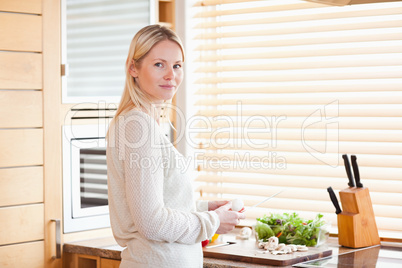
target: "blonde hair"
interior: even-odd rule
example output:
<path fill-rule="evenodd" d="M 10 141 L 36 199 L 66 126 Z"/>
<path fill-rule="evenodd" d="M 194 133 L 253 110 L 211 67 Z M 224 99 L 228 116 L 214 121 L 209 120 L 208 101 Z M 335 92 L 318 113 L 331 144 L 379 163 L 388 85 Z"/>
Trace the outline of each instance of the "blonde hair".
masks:
<path fill-rule="evenodd" d="M 139 68 L 143 59 L 155 45 L 164 40 L 169 40 L 178 44 L 181 50 L 184 62 L 184 49 L 181 41 L 178 35 L 170 29 L 161 25 L 156 24 L 147 26 L 138 31 L 136 35 L 133 38 L 130 45 L 125 68 L 126 77 L 124 89 L 119 105 L 112 123 L 120 115 L 124 114 L 134 108 L 139 108 L 150 115 L 154 114 L 152 103 L 150 100 L 150 96 L 139 87 L 134 78 L 130 75 L 129 70 L 133 61 L 136 68 Z"/>

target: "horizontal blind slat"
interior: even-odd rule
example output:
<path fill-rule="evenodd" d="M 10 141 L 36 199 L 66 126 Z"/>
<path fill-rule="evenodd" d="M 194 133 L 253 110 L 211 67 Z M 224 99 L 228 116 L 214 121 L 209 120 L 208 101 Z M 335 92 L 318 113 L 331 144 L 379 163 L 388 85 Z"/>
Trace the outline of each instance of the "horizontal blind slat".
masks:
<path fill-rule="evenodd" d="M 340 24 L 338 23 L 333 25 L 329 24 L 308 26 L 303 26 L 305 27 L 294 25 L 274 28 L 265 30 L 247 31 L 238 31 L 234 32 L 228 31 L 207 33 L 203 33 L 196 36 L 195 39 L 215 39 L 222 38 L 245 37 L 256 36 L 277 35 L 292 34 L 309 33 L 324 32 L 337 31 L 335 32 L 351 30 L 373 29 L 386 28 L 401 27 L 402 23 L 402 20 L 398 19 L 389 21 L 378 21 L 372 22 L 362 21 L 360 22 L 355 20 L 352 24 L 351 21 L 342 22 L 345 24 Z"/>
<path fill-rule="evenodd" d="M 198 100 L 195 104 L 199 106 L 245 105 L 281 105 L 285 104 L 290 105 L 296 104 L 297 105 L 320 104 L 331 103 L 335 101 L 339 102 L 340 105 L 347 104 L 402 104 L 402 92 L 389 92 L 391 93 L 384 92 L 379 100 L 378 93 L 369 94 L 371 93 L 364 93 L 348 94 L 344 93 L 340 94 L 300 94 L 278 95 L 280 96 L 271 95 L 267 97 L 252 99 L 245 99 L 239 100 L 238 98 L 234 99 L 204 99 Z"/>
<path fill-rule="evenodd" d="M 351 67 L 343 68 L 309 69 L 303 70 L 272 70 L 262 75 L 244 76 L 234 76 L 206 77 L 200 78 L 195 81 L 195 84 L 241 83 L 252 83 L 275 82 L 313 81 L 332 80 L 357 79 L 368 79 L 366 80 L 374 79 L 397 78 L 402 78 L 402 66 L 394 66 L 390 67 L 384 66 L 379 67 L 365 67 L 355 68 Z"/>
<path fill-rule="evenodd" d="M 342 156 L 338 153 L 336 154 L 326 153 L 325 162 L 323 161 L 324 157 L 321 160 L 314 155 L 308 154 L 304 152 L 281 152 L 274 148 L 268 153 L 257 153 L 253 151 L 237 151 L 233 153 L 227 152 L 215 153 L 207 152 L 199 153 L 195 159 L 205 161 L 226 161 L 241 162 L 241 164 L 250 164 L 250 162 L 265 162 L 273 160 L 280 157 L 285 159 L 286 163 L 295 164 L 325 165 L 337 166 L 343 163 Z M 384 167 L 401 168 L 402 173 L 402 155 L 398 156 L 394 155 L 359 155 L 358 163 L 360 167 L 368 166 L 369 167 Z"/>
<path fill-rule="evenodd" d="M 269 129 L 264 133 L 258 133 L 251 131 L 240 134 L 234 134 L 224 130 L 210 133 L 201 133 L 197 135 L 197 138 L 204 139 L 211 141 L 215 141 L 216 144 L 226 144 L 228 139 L 238 139 L 247 140 L 248 142 L 252 142 L 252 140 L 263 140 L 267 141 L 262 143 L 268 146 L 270 143 L 274 143 L 277 139 L 282 140 L 302 140 L 303 143 L 307 143 L 310 141 L 345 141 L 368 142 L 393 142 L 397 143 L 402 142 L 402 131 L 398 130 L 394 130 L 385 132 L 381 130 L 344 130 L 340 132 L 338 129 L 305 129 L 277 129 L 272 133 Z M 219 141 L 221 139 L 224 141 Z"/>
<path fill-rule="evenodd" d="M 325 177 L 327 176 L 318 177 L 295 175 L 289 175 L 265 174 L 262 176 L 257 176 L 257 174 L 248 174 L 243 176 L 239 175 L 224 176 L 224 175 L 207 174 L 201 173 L 196 177 L 196 182 L 203 182 L 216 185 L 223 184 L 236 184 L 253 185 L 265 187 L 269 186 L 275 188 L 281 187 L 284 188 L 302 188 L 321 189 L 325 189 L 330 185 L 336 191 L 344 189 L 347 185 L 348 180 L 345 172 L 343 177 Z M 402 194 L 402 181 L 377 179 L 368 179 L 365 177 L 361 177 L 365 187 L 369 188 L 372 193 L 393 193 Z"/>
<path fill-rule="evenodd" d="M 262 165 L 250 167 L 244 165 L 234 165 L 229 163 L 224 165 L 219 166 L 219 164 L 209 163 L 203 163 L 197 167 L 200 171 L 215 172 L 251 173 L 261 174 L 284 175 L 318 176 L 319 177 L 343 177 L 345 173 L 344 167 L 333 167 L 324 165 L 320 166 L 316 165 L 288 164 L 286 164 L 286 168 L 279 168 L 280 166 L 275 163 L 261 167 Z M 360 172 L 362 178 L 377 180 L 383 179 L 401 181 L 401 169 L 394 168 L 367 167 Z M 279 166 L 275 168 L 269 168 L 272 167 Z"/>
<path fill-rule="evenodd" d="M 252 53 L 248 52 L 232 54 L 234 53 L 204 54 L 195 59 L 199 62 L 220 62 L 240 60 L 267 59 L 274 59 L 278 58 L 283 59 L 301 57 L 319 57 L 328 56 L 365 55 L 366 57 L 372 54 L 401 53 L 402 51 L 402 47 L 400 42 L 390 41 L 382 41 L 384 42 L 367 43 L 363 43 L 367 46 L 362 47 L 362 43 L 349 43 L 339 44 L 335 46 L 327 45 L 321 45 L 306 47 L 308 46 L 278 47 L 279 48 L 272 47 L 268 50 L 257 53 Z"/>
<path fill-rule="evenodd" d="M 237 49 L 242 48 L 246 49 L 263 47 L 266 48 L 272 47 L 299 46 L 313 45 L 322 44 L 322 45 L 329 44 L 357 43 L 360 42 L 373 42 L 399 40 L 402 33 L 401 28 L 397 28 L 390 31 L 383 31 L 383 30 L 371 33 L 368 30 L 367 33 L 359 33 L 351 31 L 342 36 L 326 36 L 325 38 L 318 36 L 317 37 L 313 36 L 304 38 L 300 40 L 300 38 L 296 38 L 292 36 L 286 39 L 276 39 L 272 38 L 271 40 L 264 41 L 234 42 L 219 43 L 205 44 L 196 48 L 196 51 L 221 50 L 226 49 Z"/>
<path fill-rule="evenodd" d="M 248 128 L 246 129 L 254 128 L 258 129 L 269 128 L 269 129 L 276 128 L 279 124 L 281 128 L 293 128 L 301 126 L 306 119 L 302 117 L 271 118 L 267 118 L 263 121 L 261 117 L 257 120 L 241 120 L 241 118 L 233 118 L 229 121 L 220 119 L 211 117 L 213 118 L 206 118 L 191 126 L 192 127 L 200 129 L 205 129 L 207 126 L 212 129 L 227 128 Z M 345 117 L 336 119 L 340 129 L 373 129 L 374 124 L 376 129 L 393 130 L 402 130 L 402 117 L 388 117 L 384 118 L 378 117 L 369 117 L 365 118 L 359 117 Z M 316 128 L 326 128 L 325 124 L 320 126 Z"/>
<path fill-rule="evenodd" d="M 260 1 L 262 0 L 201 0 L 203 1 L 198 1 L 194 3 L 194 6 L 209 6 L 225 4 L 240 3 L 244 3 Z"/>
<path fill-rule="evenodd" d="M 390 54 L 381 54 L 373 55 L 368 59 L 366 55 L 352 56 L 337 56 L 322 58 L 306 58 L 305 60 L 301 59 L 271 59 L 259 64 L 252 64 L 232 65 L 229 63 L 228 65 L 206 66 L 198 68 L 194 71 L 197 73 L 213 73 L 236 72 L 242 72 L 282 70 L 307 69 L 339 68 L 352 67 L 358 68 L 359 67 L 384 66 L 399 66 L 402 59 L 402 53 L 394 54 L 388 53 Z"/>
<path fill-rule="evenodd" d="M 237 9 L 210 10 L 207 10 L 194 15 L 195 18 L 201 18 L 212 17 L 232 15 L 241 14 L 256 13 L 267 12 L 271 12 L 286 11 L 290 9 L 294 9 L 317 8 L 322 7 L 315 4 L 300 2 L 300 3 L 280 5 L 275 5 L 256 7 Z M 324 6 L 326 5 L 321 5 Z"/>
<path fill-rule="evenodd" d="M 266 24 L 283 23 L 296 22 L 313 21 L 334 19 L 353 18 L 376 16 L 396 15 L 401 14 L 402 7 L 380 8 L 377 7 L 377 9 L 360 10 L 352 9 L 342 9 L 345 10 L 350 10 L 348 11 L 340 12 L 338 8 L 338 12 L 324 12 L 315 14 L 299 15 L 290 14 L 286 16 L 283 15 L 273 16 L 257 19 L 253 18 L 249 19 L 225 20 L 206 21 L 202 23 L 197 24 L 194 28 L 202 28 L 200 29 L 234 26 L 240 26 L 258 24 Z M 328 9 L 332 11 L 336 11 L 336 8 Z"/>
<path fill-rule="evenodd" d="M 321 108 L 321 106 L 313 107 L 307 107 L 303 106 L 297 107 L 296 105 L 288 107 L 284 106 L 277 105 L 271 106 L 269 110 L 260 110 L 256 109 L 248 110 L 240 110 L 242 111 L 231 109 L 224 110 L 208 109 L 200 109 L 196 114 L 202 117 L 234 116 L 297 116 L 308 117 Z M 374 105 L 366 106 L 362 105 L 358 106 L 348 105 L 344 105 L 344 107 L 339 107 L 339 110 L 329 115 L 344 117 L 402 117 L 402 111 L 399 105 L 389 104 L 385 106 L 379 105 Z"/>
<path fill-rule="evenodd" d="M 402 143 L 382 142 L 377 142 L 333 141 L 325 141 L 309 141 L 309 146 L 312 148 L 326 148 L 325 153 L 347 153 L 362 154 L 385 155 L 402 155 Z M 254 148 L 257 147 L 243 142 L 238 142 L 240 143 L 233 142 L 229 144 L 224 144 L 224 146 L 219 146 L 208 141 L 202 141 L 198 140 L 198 145 L 200 149 L 206 149 L 210 151 L 226 149 L 224 150 L 246 150 L 271 151 L 272 147 L 258 148 Z M 290 152 L 308 152 L 307 148 L 301 141 L 295 140 L 282 140 L 276 139 L 275 150 Z"/>
<path fill-rule="evenodd" d="M 197 191 L 202 191 L 203 195 L 210 193 L 214 194 L 218 194 L 222 193 L 237 196 L 244 196 L 244 198 L 251 197 L 265 199 L 265 197 L 273 195 L 279 191 L 284 190 L 276 198 L 282 198 L 300 200 L 306 200 L 313 201 L 311 200 L 324 201 L 328 201 L 328 192 L 322 189 L 294 187 L 284 188 L 282 189 L 273 187 L 268 188 L 260 187 L 248 188 L 240 187 L 222 187 L 214 185 L 205 185 L 198 188 Z M 372 202 L 373 202 L 382 206 L 386 205 L 391 206 L 394 208 L 400 209 L 400 204 L 402 204 L 402 195 L 399 193 L 384 193 L 370 192 Z M 333 191 L 339 196 L 339 191 Z"/>
<path fill-rule="evenodd" d="M 246 87 L 219 87 L 213 86 L 200 88 L 193 94 L 198 95 L 204 95 L 208 96 L 234 94 L 257 94 L 280 93 L 304 93 L 319 92 L 323 93 L 328 92 L 363 92 L 378 91 L 380 86 L 384 92 L 391 91 L 400 91 L 400 84 L 402 83 L 402 79 L 371 79 L 369 83 L 359 80 L 330 81 L 330 83 L 319 81 L 313 81 L 281 82 L 267 82 L 265 87 L 252 87 L 254 86 Z"/>

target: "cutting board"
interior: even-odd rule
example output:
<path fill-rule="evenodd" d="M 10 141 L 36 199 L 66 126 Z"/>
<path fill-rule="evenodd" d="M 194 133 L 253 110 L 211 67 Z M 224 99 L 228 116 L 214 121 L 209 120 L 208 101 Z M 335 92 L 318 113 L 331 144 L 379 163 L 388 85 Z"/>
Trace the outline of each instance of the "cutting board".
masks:
<path fill-rule="evenodd" d="M 236 244 L 234 244 L 212 248 L 203 248 L 204 257 L 216 258 L 234 261 L 240 261 L 248 263 L 269 265 L 276 266 L 286 266 L 301 262 L 320 258 L 332 255 L 332 250 L 327 248 L 325 245 L 320 247 L 309 247 L 307 252 L 297 252 L 281 255 L 274 255 L 269 252 L 263 253 L 264 250 L 258 248 L 258 245 L 255 240 L 235 240 Z M 215 245 L 224 243 L 222 241 L 218 241 L 207 246 Z"/>

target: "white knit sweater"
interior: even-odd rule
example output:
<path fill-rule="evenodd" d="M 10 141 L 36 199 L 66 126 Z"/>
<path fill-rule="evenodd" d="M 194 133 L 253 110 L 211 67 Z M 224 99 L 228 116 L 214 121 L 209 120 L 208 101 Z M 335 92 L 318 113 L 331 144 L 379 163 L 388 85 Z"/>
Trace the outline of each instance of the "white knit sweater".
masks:
<path fill-rule="evenodd" d="M 117 243 L 123 247 L 121 267 L 181 267 L 185 268 L 202 267 L 203 261 L 201 241 L 211 238 L 219 226 L 219 219 L 216 213 L 211 211 L 196 212 L 193 194 L 192 180 L 188 175 L 182 156 L 167 139 L 154 119 L 142 112 L 133 110 L 118 119 L 110 128 L 107 149 L 108 187 L 110 217 L 112 230 Z"/>

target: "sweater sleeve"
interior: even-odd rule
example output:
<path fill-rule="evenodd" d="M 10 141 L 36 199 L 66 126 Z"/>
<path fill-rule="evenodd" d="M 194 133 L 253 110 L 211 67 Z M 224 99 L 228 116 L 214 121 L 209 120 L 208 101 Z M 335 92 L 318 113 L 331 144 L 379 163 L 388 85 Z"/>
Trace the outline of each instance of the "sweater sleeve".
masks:
<path fill-rule="evenodd" d="M 204 211 L 208 211 L 208 201 L 206 200 L 197 200 L 196 203 L 197 211 L 201 211 L 200 212 Z"/>
<path fill-rule="evenodd" d="M 120 147 L 119 155 L 124 158 L 125 187 L 125 192 L 128 205 L 132 219 L 137 230 L 140 234 L 150 240 L 184 243 L 185 244 L 193 244 L 209 238 L 213 235 L 219 226 L 219 220 L 218 215 L 214 212 L 198 212 L 182 211 L 164 206 L 164 168 L 158 163 L 163 163 L 162 146 L 160 136 L 155 121 L 144 114 L 140 116 L 133 116 L 125 119 L 123 123 L 119 124 L 119 140 L 125 144 Z M 193 200 L 188 200 L 188 202 L 193 202 Z"/>

